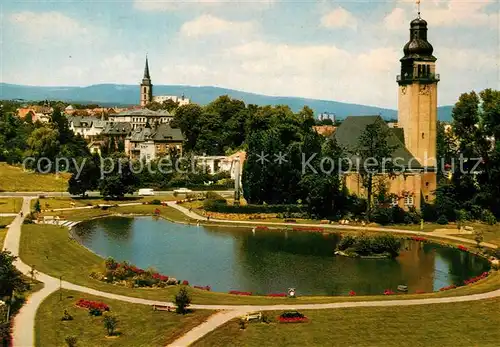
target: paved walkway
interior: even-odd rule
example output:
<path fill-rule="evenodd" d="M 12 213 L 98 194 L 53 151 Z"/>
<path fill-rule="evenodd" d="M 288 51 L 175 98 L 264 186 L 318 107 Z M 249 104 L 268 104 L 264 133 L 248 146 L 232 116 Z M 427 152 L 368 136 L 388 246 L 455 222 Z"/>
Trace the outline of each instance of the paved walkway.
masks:
<path fill-rule="evenodd" d="M 491 298 L 500 296 L 500 289 L 490 292 L 456 297 L 434 298 L 403 300 L 394 300 L 347 302 L 320 304 L 274 305 L 190 305 L 194 309 L 220 310 L 216 314 L 211 316 L 207 321 L 196 327 L 168 346 L 188 346 L 211 331 L 232 319 L 250 312 L 259 311 L 295 309 L 303 310 L 310 309 L 330 309 L 354 307 L 404 306 L 473 301 Z M 39 306 L 46 297 L 57 290 L 60 285 L 59 280 L 43 273 L 38 273 L 36 279 L 44 283 L 43 289 L 31 295 L 14 319 L 13 342 L 13 347 L 27 347 L 34 346 L 34 332 L 36 312 Z M 62 288 L 73 290 L 117 300 L 148 305 L 174 305 L 170 302 L 156 301 L 108 293 L 62 281 Z M 5 240 L 4 249 L 11 251 L 14 255 L 18 256 L 22 223 L 25 218 L 18 215 L 10 227 Z M 192 218 L 200 220 L 204 218 L 189 211 L 181 206 L 169 203 L 169 205 L 185 213 Z M 18 259 L 15 264 L 18 269 L 27 275 L 31 268 Z M 22 210 L 26 216 L 30 211 L 30 197 L 25 197 L 23 203 Z M 370 230 L 377 230 L 421 234 L 425 233 L 379 228 L 364 228 Z M 245 224 L 265 224 L 260 222 L 251 223 L 247 222 L 241 222 Z M 323 227 L 335 228 L 337 226 L 327 225 Z M 347 226 L 338 226 L 338 228 L 344 230 Z M 359 227 L 350 227 L 359 231 Z M 286 223 L 270 223 L 280 225 Z"/>
<path fill-rule="evenodd" d="M 0 213 L 0 217 L 13 217 L 17 216 L 17 213 Z"/>

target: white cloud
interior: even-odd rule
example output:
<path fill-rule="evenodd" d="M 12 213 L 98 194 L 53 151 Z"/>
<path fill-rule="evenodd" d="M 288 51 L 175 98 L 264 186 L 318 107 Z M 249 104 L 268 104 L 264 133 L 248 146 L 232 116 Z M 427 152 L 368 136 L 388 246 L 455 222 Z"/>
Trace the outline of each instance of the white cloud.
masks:
<path fill-rule="evenodd" d="M 240 8 L 243 4 L 245 8 L 264 9 L 269 8 L 274 4 L 276 0 L 264 0 L 232 1 L 210 0 L 134 0 L 134 7 L 139 10 L 146 11 L 169 11 L 191 10 L 195 8 L 199 9 L 201 7 L 205 10 L 217 8 L 224 8 L 230 6 L 235 6 Z"/>
<path fill-rule="evenodd" d="M 321 24 L 323 27 L 336 29 L 337 28 L 342 28 L 346 27 L 349 28 L 356 29 L 358 23 L 356 18 L 354 17 L 352 13 L 340 7 L 339 7 L 326 14 L 321 18 Z"/>
<path fill-rule="evenodd" d="M 426 2 L 421 4 L 421 16 L 435 27 L 446 27 L 459 26 L 468 27 L 487 26 L 498 27 L 498 11 L 489 13 L 487 11 L 488 6 L 494 3 L 496 0 L 446 0 L 440 1 Z M 390 30 L 400 30 L 402 23 L 408 23 L 411 16 L 416 17 L 415 5 L 400 1 L 404 7 L 395 8 L 384 20 L 385 26 Z"/>
<path fill-rule="evenodd" d="M 395 31 L 399 31 L 403 28 L 407 27 L 410 20 L 409 19 L 407 14 L 404 9 L 400 8 L 395 8 L 391 13 L 384 18 L 384 24 L 387 29 Z"/>
<path fill-rule="evenodd" d="M 17 32 L 22 36 L 29 41 L 37 41 L 45 39 L 65 39 L 80 38 L 89 39 L 93 31 L 78 21 L 59 12 L 54 11 L 37 13 L 28 11 L 23 12 L 14 13 L 9 16 L 10 24 L 16 27 Z"/>
<path fill-rule="evenodd" d="M 256 28 L 255 23 L 248 21 L 229 21 L 210 15 L 203 15 L 191 21 L 184 23 L 181 27 L 180 32 L 183 36 L 190 37 L 197 37 L 221 34 L 222 33 L 229 33 L 233 36 L 247 35 L 253 32 Z"/>

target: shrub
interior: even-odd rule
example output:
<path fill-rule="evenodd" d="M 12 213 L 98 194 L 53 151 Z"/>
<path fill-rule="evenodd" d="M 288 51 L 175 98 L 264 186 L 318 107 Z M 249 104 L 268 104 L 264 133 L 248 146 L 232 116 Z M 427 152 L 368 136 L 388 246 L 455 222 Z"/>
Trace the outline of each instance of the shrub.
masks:
<path fill-rule="evenodd" d="M 37 199 L 34 206 L 34 212 L 39 213 L 41 212 L 41 205 L 39 200 Z"/>
<path fill-rule="evenodd" d="M 11 344 L 11 334 L 10 336 L 11 330 L 10 323 L 8 322 L 0 322 L 0 342 L 1 346 L 10 346 Z"/>
<path fill-rule="evenodd" d="M 102 315 L 102 311 L 100 309 L 96 308 L 90 308 L 89 311 L 89 315 L 92 316 L 100 316 Z"/>
<path fill-rule="evenodd" d="M 393 206 L 392 209 L 392 219 L 393 223 L 399 224 L 406 223 L 405 218 L 406 217 L 406 213 L 401 207 L 397 206 Z"/>
<path fill-rule="evenodd" d="M 417 211 L 415 207 L 411 206 L 405 216 L 406 220 L 407 220 L 407 224 L 416 224 L 420 223 L 421 219 L 422 219 L 422 215 Z"/>
<path fill-rule="evenodd" d="M 371 217 L 372 221 L 382 225 L 385 225 L 393 223 L 393 217 L 392 208 L 382 207 L 376 207 L 373 211 Z"/>
<path fill-rule="evenodd" d="M 448 220 L 446 216 L 445 215 L 441 215 L 437 218 L 436 222 L 441 225 L 445 225 L 448 224 Z"/>
<path fill-rule="evenodd" d="M 356 241 L 356 238 L 350 235 L 345 235 L 347 236 L 343 236 L 337 246 L 338 250 L 343 251 L 353 246 Z"/>
<path fill-rule="evenodd" d="M 118 263 L 112 257 L 108 257 L 105 261 L 105 265 L 106 269 L 113 270 L 114 270 L 118 267 Z"/>
<path fill-rule="evenodd" d="M 69 314 L 67 310 L 64 310 L 63 317 L 60 319 L 63 321 L 69 321 L 73 320 L 73 317 Z"/>
<path fill-rule="evenodd" d="M 212 191 L 208 191 L 206 194 L 206 199 L 211 200 L 213 200 L 219 202 L 226 202 L 226 199 L 221 196 L 221 195 L 217 193 Z"/>
<path fill-rule="evenodd" d="M 424 203 L 421 207 L 422 218 L 427 222 L 434 222 L 438 219 L 436 208 L 434 204 L 430 204 Z"/>
<path fill-rule="evenodd" d="M 245 330 L 246 328 L 246 323 L 245 319 L 240 319 L 239 321 L 239 325 L 241 330 Z"/>
<path fill-rule="evenodd" d="M 151 201 L 150 204 L 155 205 L 161 205 L 161 201 L 157 199 L 155 199 Z"/>
<path fill-rule="evenodd" d="M 107 314 L 104 316 L 103 323 L 105 328 L 108 334 L 108 336 L 113 336 L 118 323 L 118 319 L 115 316 Z"/>
<path fill-rule="evenodd" d="M 481 221 L 488 224 L 489 225 L 495 225 L 497 221 L 495 217 L 491 211 L 486 209 L 482 211 L 481 216 Z"/>
<path fill-rule="evenodd" d="M 77 343 L 77 337 L 75 336 L 67 336 L 65 339 L 65 341 L 68 347 L 76 347 Z"/>
<path fill-rule="evenodd" d="M 187 313 L 187 308 L 190 304 L 191 302 L 191 298 L 186 288 L 187 287 L 181 287 L 175 297 L 176 311 L 176 312 L 180 314 L 184 314 Z"/>

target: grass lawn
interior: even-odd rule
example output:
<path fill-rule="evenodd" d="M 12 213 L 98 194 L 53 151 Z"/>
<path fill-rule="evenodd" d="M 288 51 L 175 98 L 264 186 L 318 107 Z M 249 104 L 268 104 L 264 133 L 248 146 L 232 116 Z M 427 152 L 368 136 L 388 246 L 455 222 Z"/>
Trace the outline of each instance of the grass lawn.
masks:
<path fill-rule="evenodd" d="M 130 206 L 112 207 L 105 210 L 100 208 L 82 209 L 77 209 L 65 211 L 51 211 L 43 212 L 42 215 L 49 216 L 59 216 L 61 219 L 75 221 L 82 221 L 86 219 L 107 216 L 115 214 L 134 214 L 153 215 L 156 209 L 160 209 L 160 216 L 168 220 L 188 223 L 194 221 L 181 212 L 168 206 L 154 205 L 134 205 Z M 108 202 L 108 204 L 113 204 L 119 202 Z M 118 203 L 124 203 L 123 201 Z"/>
<path fill-rule="evenodd" d="M 95 271 L 102 271 L 104 260 L 97 255 L 91 252 L 74 240 L 70 239 L 67 229 L 51 225 L 24 225 L 22 231 L 20 253 L 21 258 L 27 265 L 34 265 L 37 270 L 57 277 L 62 276 L 64 280 L 81 285 L 112 293 L 156 300 L 171 301 L 179 288 L 173 287 L 162 289 L 133 289 L 109 284 L 90 278 L 90 272 Z M 447 291 L 425 294 L 409 294 L 389 296 L 360 296 L 356 297 L 342 296 L 323 297 L 319 296 L 307 297 L 300 297 L 296 299 L 275 298 L 260 296 L 246 297 L 194 289 L 190 289 L 194 303 L 215 304 L 248 304 L 263 305 L 270 304 L 319 303 L 349 301 L 408 299 L 431 297 L 436 297 L 460 295 L 489 291 L 500 287 L 500 275 L 496 271 L 491 276 L 472 285 Z"/>
<path fill-rule="evenodd" d="M 153 311 L 150 306 L 123 302 L 72 291 L 64 290 L 61 292 L 56 292 L 51 295 L 42 303 L 37 312 L 35 329 L 36 339 L 36 346 L 66 346 L 65 341 L 66 336 L 77 336 L 77 346 L 129 346 L 133 347 L 144 346 L 165 346 L 207 319 L 214 311 L 198 310 L 186 315 L 181 315 L 171 312 Z M 111 338 L 106 337 L 106 331 L 103 325 L 103 317 L 91 317 L 86 309 L 76 307 L 75 304 L 80 298 L 103 302 L 110 306 L 110 313 L 117 317 L 118 323 L 116 331 L 119 337 Z M 65 309 L 73 317 L 73 321 L 64 321 L 60 320 Z M 62 301 L 59 300 L 62 293 Z"/>
<path fill-rule="evenodd" d="M 41 191 L 45 192 L 60 191 L 67 191 L 67 182 L 70 178 L 70 174 L 63 174 L 59 177 L 53 174 L 39 174 L 23 170 L 23 168 L 19 166 L 12 166 L 5 163 L 0 163 L 0 177 L 2 178 L 0 181 L 0 191 Z"/>
<path fill-rule="evenodd" d="M 276 323 L 276 317 L 282 312 L 268 312 L 275 322 L 269 324 L 261 323 L 250 323 L 245 330 L 240 330 L 237 319 L 232 321 L 205 336 L 193 345 L 197 347 L 220 346 L 244 346 L 248 347 L 273 346 L 398 346 L 498 346 L 500 339 L 500 316 L 497 311 L 500 306 L 500 298 L 496 298 L 474 302 L 400 307 L 348 308 L 341 309 L 301 311 L 311 320 L 307 323 Z"/>
<path fill-rule="evenodd" d="M 0 213 L 18 213 L 22 207 L 22 203 L 23 199 L 21 198 L 0 198 Z"/>
<path fill-rule="evenodd" d="M 80 207 L 102 205 L 109 205 L 129 203 L 140 203 L 152 201 L 152 200 L 169 201 L 176 200 L 171 193 L 167 195 L 142 197 L 134 196 L 126 197 L 121 200 L 105 200 L 100 197 L 89 197 L 85 198 L 71 197 L 50 197 L 39 199 L 42 210 L 49 210 L 63 208 Z M 33 208 L 36 202 L 36 198 L 31 201 L 31 207 Z"/>
<path fill-rule="evenodd" d="M 3 226 L 6 226 L 10 224 L 14 219 L 14 217 L 0 217 L 0 248 L 3 248 L 3 243 L 7 232 L 7 228 L 3 228 Z"/>
<path fill-rule="evenodd" d="M 274 346 L 422 346 L 497 346 L 500 339 L 500 329 L 495 328 L 500 324 L 498 312 L 500 305 L 500 298 L 474 302 L 400 307 L 347 308 L 340 309 L 301 311 L 311 320 L 307 323 L 284 324 L 276 323 L 276 317 L 282 312 L 268 312 L 275 322 L 269 324 L 261 323 L 250 323 L 245 330 L 240 330 L 237 319 L 229 322 L 192 345 L 197 347 L 220 346 L 245 346 L 249 347 Z"/>

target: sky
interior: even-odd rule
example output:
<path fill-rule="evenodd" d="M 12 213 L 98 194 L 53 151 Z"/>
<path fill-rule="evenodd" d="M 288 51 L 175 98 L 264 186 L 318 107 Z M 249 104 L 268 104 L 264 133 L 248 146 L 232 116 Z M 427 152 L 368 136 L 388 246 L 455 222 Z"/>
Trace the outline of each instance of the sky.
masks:
<path fill-rule="evenodd" d="M 188 1 L 136 0 L 101 0 L 27 1 L 9 0 L 1 3 L 1 67 L 0 82 L 42 86 L 84 86 L 103 83 L 138 84 L 142 78 L 146 53 L 149 59 L 152 84 L 208 86 L 216 86 L 269 95 L 295 96 L 397 108 L 397 89 L 396 76 L 399 72 L 402 49 L 409 38 L 409 22 L 418 15 L 415 1 L 388 0 L 384 1 L 306 1 L 276 0 L 230 1 L 192 0 Z M 500 25 L 499 20 L 500 0 L 421 0 L 421 15 L 429 24 L 428 40 L 433 45 L 441 80 L 438 91 L 438 105 L 454 104 L 461 93 L 488 88 L 500 89 Z"/>

